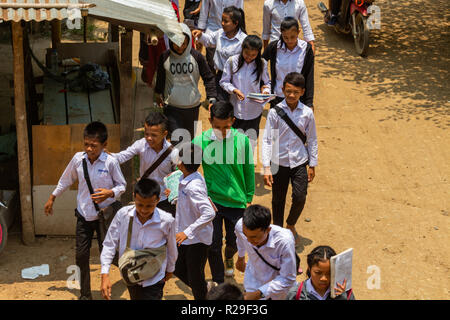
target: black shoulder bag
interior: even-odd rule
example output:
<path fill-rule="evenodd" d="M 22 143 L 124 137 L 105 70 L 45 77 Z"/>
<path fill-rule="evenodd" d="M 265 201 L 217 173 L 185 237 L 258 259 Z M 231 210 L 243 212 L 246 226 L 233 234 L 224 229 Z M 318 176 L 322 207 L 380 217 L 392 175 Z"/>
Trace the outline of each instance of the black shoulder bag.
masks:
<path fill-rule="evenodd" d="M 94 206 L 97 212 L 98 212 L 99 220 L 100 235 L 98 235 L 103 243 L 106 234 L 113 219 L 118 210 L 119 211 L 122 206 L 120 202 L 116 201 L 107 207 L 101 209 L 95 201 L 93 201 Z M 92 186 L 89 176 L 87 167 L 87 163 L 85 158 L 83 158 L 83 171 L 86 182 L 89 189 L 90 195 L 95 193 Z"/>
<path fill-rule="evenodd" d="M 253 247 L 253 248 L 255 252 L 261 259 L 265 263 L 273 269 L 277 271 L 281 271 L 279 270 L 281 269 L 274 266 L 268 262 L 267 261 L 259 252 L 256 248 Z M 299 272 L 300 264 L 300 258 L 297 253 L 295 253 L 296 257 L 296 270 L 297 274 L 302 274 Z"/>
<path fill-rule="evenodd" d="M 274 108 L 279 116 L 284 120 L 287 125 L 291 128 L 298 137 L 302 140 L 303 144 L 306 144 L 307 140 L 306 136 L 305 135 L 294 123 L 282 108 L 278 106 L 275 106 Z"/>

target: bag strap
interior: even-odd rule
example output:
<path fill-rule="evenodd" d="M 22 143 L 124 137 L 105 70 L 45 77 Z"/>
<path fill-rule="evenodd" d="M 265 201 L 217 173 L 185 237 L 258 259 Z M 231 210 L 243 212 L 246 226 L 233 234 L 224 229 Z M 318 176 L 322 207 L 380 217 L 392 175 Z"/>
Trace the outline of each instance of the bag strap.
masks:
<path fill-rule="evenodd" d="M 141 178 L 142 179 L 144 179 L 148 177 L 163 161 L 172 151 L 173 149 L 173 145 L 170 145 L 162 155 L 145 171 Z"/>
<path fill-rule="evenodd" d="M 133 224 L 134 216 L 131 216 L 129 220 L 128 230 L 127 239 L 126 248 L 129 248 L 131 239 L 132 232 L 132 228 Z"/>
<path fill-rule="evenodd" d="M 304 283 L 304 282 L 303 280 L 300 284 L 295 297 L 295 300 L 299 300 L 300 298 L 300 297 Z"/>
<path fill-rule="evenodd" d="M 83 165 L 83 169 L 84 177 L 86 181 L 89 191 L 91 195 L 95 193 L 94 192 L 89 176 L 87 166 L 87 162 L 85 158 L 82 159 Z M 92 199 L 95 208 L 97 212 L 101 210 L 100 209 L 97 203 L 93 200 Z"/>
<path fill-rule="evenodd" d="M 302 141 L 304 145 L 305 144 L 306 144 L 307 139 L 305 135 L 294 123 L 286 113 L 283 109 L 278 106 L 275 106 L 274 108 L 279 116 L 283 119 L 286 123 Z"/>
<path fill-rule="evenodd" d="M 266 264 L 272 268 L 277 271 L 280 271 L 280 268 L 278 268 L 267 262 L 264 258 L 258 251 L 258 250 L 253 247 L 254 250 L 257 254 Z"/>

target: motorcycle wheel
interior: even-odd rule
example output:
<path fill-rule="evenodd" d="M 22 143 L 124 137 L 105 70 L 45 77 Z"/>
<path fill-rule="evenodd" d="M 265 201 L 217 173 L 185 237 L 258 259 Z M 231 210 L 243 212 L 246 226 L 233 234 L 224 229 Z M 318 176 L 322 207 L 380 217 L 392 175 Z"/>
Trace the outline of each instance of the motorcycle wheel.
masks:
<path fill-rule="evenodd" d="M 367 23 L 367 17 L 365 17 L 359 12 L 358 12 L 355 18 L 355 25 L 356 33 L 354 36 L 354 41 L 356 50 L 359 55 L 364 57 L 367 56 L 369 45 L 369 29 Z"/>
<path fill-rule="evenodd" d="M 0 255 L 6 246 L 7 239 L 8 233 L 6 222 L 6 221 L 2 214 L 0 212 Z"/>

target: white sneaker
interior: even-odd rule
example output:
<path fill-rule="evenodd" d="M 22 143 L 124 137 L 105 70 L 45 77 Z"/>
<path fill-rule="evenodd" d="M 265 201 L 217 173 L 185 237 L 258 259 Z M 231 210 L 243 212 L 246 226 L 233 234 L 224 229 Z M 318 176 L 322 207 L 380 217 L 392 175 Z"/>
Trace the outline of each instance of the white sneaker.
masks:
<path fill-rule="evenodd" d="M 228 277 L 233 277 L 234 275 L 234 263 L 233 259 L 226 259 L 225 262 L 225 276 Z"/>
<path fill-rule="evenodd" d="M 214 287 L 218 285 L 217 282 L 211 281 L 207 281 L 207 290 L 209 291 Z"/>

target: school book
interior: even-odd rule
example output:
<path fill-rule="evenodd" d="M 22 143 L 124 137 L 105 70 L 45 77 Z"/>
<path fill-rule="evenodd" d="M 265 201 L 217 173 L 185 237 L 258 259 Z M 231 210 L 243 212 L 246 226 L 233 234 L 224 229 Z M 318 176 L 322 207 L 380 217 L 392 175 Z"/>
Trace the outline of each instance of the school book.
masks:
<path fill-rule="evenodd" d="M 255 93 L 249 93 L 247 96 L 247 98 L 254 100 L 254 101 L 262 103 L 266 103 L 274 99 L 275 99 L 275 94 L 271 94 Z"/>
<path fill-rule="evenodd" d="M 179 170 L 177 170 L 167 176 L 163 179 L 165 184 L 166 188 L 170 190 L 170 194 L 168 197 L 168 201 L 173 205 L 178 197 L 178 186 L 180 182 L 180 177 L 184 174 Z"/>
<path fill-rule="evenodd" d="M 352 266 L 353 248 L 350 248 L 330 258 L 331 279 L 330 288 L 332 298 L 335 298 L 336 296 L 334 288 L 337 288 L 337 283 L 342 284 L 346 278 L 346 290 L 352 289 Z"/>

